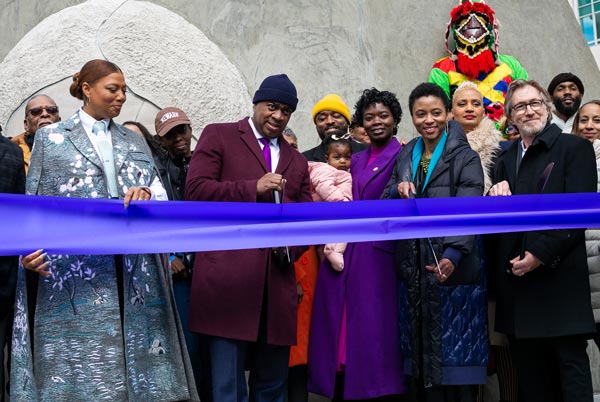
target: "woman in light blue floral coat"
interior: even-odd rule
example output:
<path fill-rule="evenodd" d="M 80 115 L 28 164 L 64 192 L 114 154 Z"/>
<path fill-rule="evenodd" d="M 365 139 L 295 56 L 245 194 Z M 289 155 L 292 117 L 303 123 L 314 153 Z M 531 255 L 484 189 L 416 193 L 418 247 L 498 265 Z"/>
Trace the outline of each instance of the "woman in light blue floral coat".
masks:
<path fill-rule="evenodd" d="M 161 258 L 157 255 L 47 255 L 40 250 L 22 258 L 17 291 L 13 337 L 11 380 L 11 401 L 165 401 L 198 400 L 167 275 Z M 84 102 L 83 107 L 70 119 L 40 129 L 36 134 L 27 182 L 27 194 L 87 198 L 118 198 L 124 200 L 126 207 L 131 201 L 167 198 L 156 172 L 149 150 L 142 137 L 113 122 L 126 99 L 126 86 L 122 72 L 116 65 L 104 60 L 92 60 L 74 75 L 70 93 Z M 77 231 L 77 222 L 65 223 Z M 95 235 L 82 233 L 82 237 Z M 35 310 L 35 317 L 28 316 Z"/>

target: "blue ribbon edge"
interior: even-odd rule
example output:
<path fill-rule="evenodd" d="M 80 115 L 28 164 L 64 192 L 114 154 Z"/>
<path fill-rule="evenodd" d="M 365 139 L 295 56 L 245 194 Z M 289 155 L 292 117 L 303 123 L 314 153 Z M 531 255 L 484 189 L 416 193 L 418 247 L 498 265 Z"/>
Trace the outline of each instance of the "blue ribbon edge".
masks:
<path fill-rule="evenodd" d="M 600 193 L 581 193 L 575 194 L 524 195 L 502 197 L 473 197 L 360 201 L 333 203 L 307 203 L 283 204 L 207 202 L 162 202 L 156 201 L 134 202 L 126 209 L 120 200 L 88 199 L 0 194 L 0 219 L 3 229 L 0 234 L 0 255 L 21 255 L 40 248 L 51 254 L 122 254 L 222 250 L 348 242 L 373 241 L 553 229 L 600 227 Z"/>

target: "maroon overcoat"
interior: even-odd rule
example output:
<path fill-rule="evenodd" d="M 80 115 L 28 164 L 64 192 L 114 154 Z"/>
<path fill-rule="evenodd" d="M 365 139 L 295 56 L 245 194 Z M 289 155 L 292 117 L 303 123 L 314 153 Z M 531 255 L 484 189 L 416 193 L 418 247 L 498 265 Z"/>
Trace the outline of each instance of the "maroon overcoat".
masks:
<path fill-rule="evenodd" d="M 297 293 L 293 268 L 283 269 L 272 261 L 270 248 L 242 250 L 201 252 L 196 253 L 191 293 L 189 326 L 192 331 L 204 334 L 245 341 L 256 341 L 257 337 L 264 292 L 267 285 L 267 343 L 274 345 L 293 345 L 296 339 L 296 323 Z M 204 129 L 192 157 L 186 183 L 186 199 L 196 201 L 255 202 L 274 203 L 272 192 L 258 197 L 256 187 L 258 179 L 268 172 L 260 146 L 246 118 L 236 123 L 211 124 Z M 279 139 L 280 157 L 275 172 L 281 174 L 286 180 L 283 203 L 312 201 L 306 159 L 283 140 Z M 292 247 L 292 257 L 299 256 L 298 249 Z"/>

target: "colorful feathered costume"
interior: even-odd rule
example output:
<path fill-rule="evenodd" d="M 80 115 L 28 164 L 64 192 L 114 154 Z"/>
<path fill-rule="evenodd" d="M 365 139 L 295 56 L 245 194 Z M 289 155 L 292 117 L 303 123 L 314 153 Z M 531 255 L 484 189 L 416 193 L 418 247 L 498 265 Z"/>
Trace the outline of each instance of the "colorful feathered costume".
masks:
<path fill-rule="evenodd" d="M 451 98 L 455 89 L 464 81 L 473 81 L 482 93 L 487 115 L 500 126 L 502 122 L 504 110 L 504 100 L 509 84 L 515 79 L 527 79 L 527 72 L 514 57 L 498 53 L 498 26 L 492 9 L 485 2 L 461 1 L 461 3 L 451 11 L 451 17 L 446 30 L 446 48 L 450 54 L 434 63 L 428 81 L 439 84 Z M 451 30 L 455 44 L 455 50 L 451 53 L 447 42 Z"/>

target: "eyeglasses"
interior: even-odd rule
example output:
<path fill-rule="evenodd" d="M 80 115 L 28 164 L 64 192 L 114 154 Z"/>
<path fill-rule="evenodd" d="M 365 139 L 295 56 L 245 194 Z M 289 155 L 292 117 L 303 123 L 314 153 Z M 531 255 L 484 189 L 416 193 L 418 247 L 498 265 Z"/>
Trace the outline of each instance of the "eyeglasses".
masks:
<path fill-rule="evenodd" d="M 56 106 L 45 106 L 41 107 L 37 107 L 30 109 L 29 109 L 27 113 L 31 114 L 33 117 L 37 117 L 41 115 L 45 109 L 48 114 L 54 115 L 58 114 L 59 110 L 60 109 Z"/>
<path fill-rule="evenodd" d="M 541 109 L 544 104 L 541 100 L 535 100 L 525 103 L 521 103 L 516 105 L 512 107 L 513 112 L 518 113 L 516 114 L 521 114 L 525 112 L 527 107 L 529 106 L 534 112 L 541 110 Z"/>

